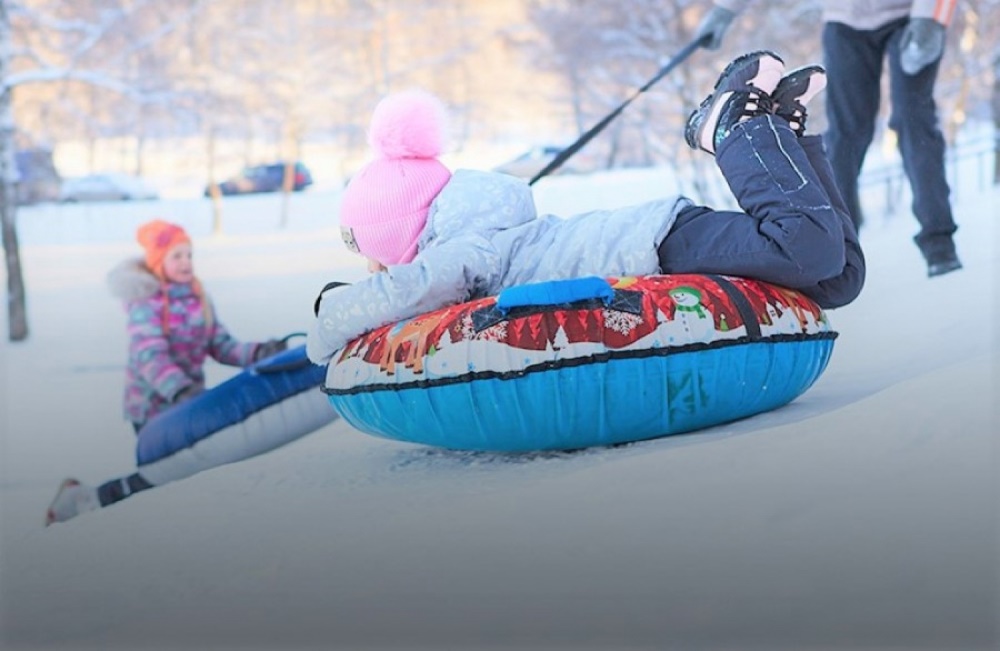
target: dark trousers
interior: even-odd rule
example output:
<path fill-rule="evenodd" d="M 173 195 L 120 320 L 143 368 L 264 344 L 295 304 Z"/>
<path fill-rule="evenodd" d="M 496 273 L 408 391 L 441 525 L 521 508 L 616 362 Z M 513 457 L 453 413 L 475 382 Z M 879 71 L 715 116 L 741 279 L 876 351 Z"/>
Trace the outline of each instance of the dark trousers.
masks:
<path fill-rule="evenodd" d="M 867 151 L 873 139 L 880 102 L 883 61 L 888 62 L 891 111 L 889 125 L 897 134 L 900 153 L 913 195 L 913 212 L 921 227 L 914 240 L 926 258 L 931 259 L 955 252 L 952 235 L 957 229 L 951 210 L 945 168 L 945 142 L 938 124 L 937 109 L 933 94 L 940 61 L 931 64 L 914 76 L 906 75 L 900 66 L 900 40 L 908 19 L 901 19 L 875 30 L 859 31 L 842 24 L 831 22 L 824 25 L 822 39 L 825 66 L 827 71 L 826 106 L 829 126 L 826 139 L 834 174 L 857 229 L 863 220 L 858 190 L 858 178 Z"/>
<path fill-rule="evenodd" d="M 865 261 L 853 224 L 835 182 L 819 136 L 798 137 L 783 120 L 769 115 L 751 119 L 736 129 L 717 149 L 716 160 L 743 212 L 714 210 L 704 206 L 693 206 L 682 211 L 658 249 L 662 273 L 715 273 L 749 277 L 799 290 L 826 309 L 849 304 L 861 292 L 865 276 Z"/>

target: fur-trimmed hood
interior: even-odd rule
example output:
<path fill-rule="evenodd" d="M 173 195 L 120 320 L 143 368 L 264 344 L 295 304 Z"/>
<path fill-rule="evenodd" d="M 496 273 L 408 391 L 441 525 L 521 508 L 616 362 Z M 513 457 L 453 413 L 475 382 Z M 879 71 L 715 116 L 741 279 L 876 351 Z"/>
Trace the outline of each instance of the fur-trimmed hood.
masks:
<path fill-rule="evenodd" d="M 141 425 L 174 403 L 179 391 L 191 387 L 198 393 L 205 387 L 204 363 L 208 356 L 225 365 L 244 367 L 252 363 L 260 344 L 256 342 L 242 342 L 234 338 L 216 318 L 214 311 L 197 278 L 188 283 L 163 282 L 147 267 L 143 258 L 129 258 L 114 266 L 106 277 L 111 294 L 124 303 L 128 349 L 124 406 L 125 417 L 134 424 Z"/>
<path fill-rule="evenodd" d="M 160 289 L 160 281 L 146 266 L 142 257 L 135 257 L 123 261 L 114 267 L 107 275 L 107 281 L 113 296 L 126 302 L 146 299 L 155 295 Z"/>

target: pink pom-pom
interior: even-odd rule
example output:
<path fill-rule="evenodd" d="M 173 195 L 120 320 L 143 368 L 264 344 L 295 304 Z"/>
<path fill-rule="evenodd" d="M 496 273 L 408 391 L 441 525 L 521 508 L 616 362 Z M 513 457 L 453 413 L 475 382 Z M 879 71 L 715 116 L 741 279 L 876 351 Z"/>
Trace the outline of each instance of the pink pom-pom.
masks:
<path fill-rule="evenodd" d="M 372 115 L 368 138 L 370 146 L 382 157 L 388 159 L 415 158 L 436 158 L 442 152 L 446 114 L 444 104 L 434 96 L 421 90 L 411 90 L 387 96 L 377 105 Z"/>

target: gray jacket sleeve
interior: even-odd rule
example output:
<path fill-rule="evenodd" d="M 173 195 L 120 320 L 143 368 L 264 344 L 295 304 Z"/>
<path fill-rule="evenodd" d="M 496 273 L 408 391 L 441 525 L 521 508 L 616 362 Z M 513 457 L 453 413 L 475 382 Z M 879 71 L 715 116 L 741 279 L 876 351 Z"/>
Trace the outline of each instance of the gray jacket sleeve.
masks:
<path fill-rule="evenodd" d="M 468 300 L 476 288 L 486 285 L 489 279 L 499 273 L 500 257 L 486 238 L 474 235 L 451 240 L 419 254 L 412 263 L 394 266 L 352 285 L 335 289 L 323 294 L 316 319 L 308 335 L 307 354 L 316 365 L 328 363 L 333 355 L 353 339 L 376 328 Z"/>

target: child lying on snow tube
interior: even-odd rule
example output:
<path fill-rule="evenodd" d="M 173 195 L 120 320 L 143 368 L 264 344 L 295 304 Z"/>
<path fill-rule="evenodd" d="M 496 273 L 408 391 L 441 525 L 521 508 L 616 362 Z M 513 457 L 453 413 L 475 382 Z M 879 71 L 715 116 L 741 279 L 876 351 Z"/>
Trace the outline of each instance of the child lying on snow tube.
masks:
<path fill-rule="evenodd" d="M 418 90 L 387 97 L 375 108 L 368 134 L 378 157 L 354 176 L 344 193 L 341 208 L 342 234 L 347 247 L 367 257 L 372 275 L 364 281 L 323 292 L 306 349 L 311 360 L 322 365 L 352 339 L 376 328 L 450 305 L 495 294 L 512 285 L 577 277 L 692 273 L 743 276 L 799 290 L 825 309 L 843 306 L 858 297 L 864 283 L 865 263 L 856 232 L 833 181 L 820 136 L 804 136 L 807 102 L 826 85 L 822 67 L 808 66 L 786 73 L 780 56 L 765 50 L 737 57 L 722 73 L 713 92 L 689 118 L 684 132 L 689 146 L 712 154 L 744 212 L 716 211 L 678 195 L 613 211 L 595 211 L 567 219 L 536 215 L 529 184 L 505 174 L 460 170 L 453 174 L 435 158 L 441 153 L 443 125 L 441 103 Z"/>

